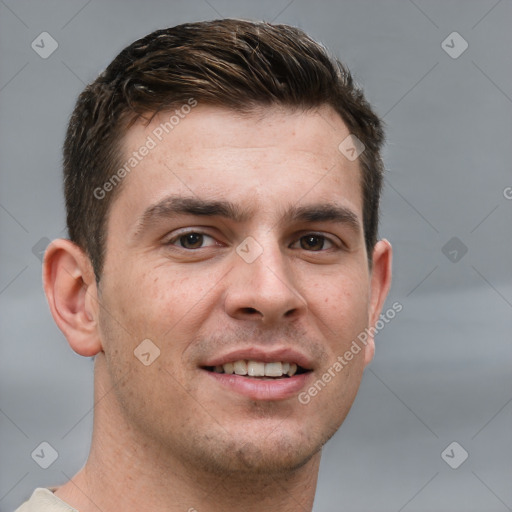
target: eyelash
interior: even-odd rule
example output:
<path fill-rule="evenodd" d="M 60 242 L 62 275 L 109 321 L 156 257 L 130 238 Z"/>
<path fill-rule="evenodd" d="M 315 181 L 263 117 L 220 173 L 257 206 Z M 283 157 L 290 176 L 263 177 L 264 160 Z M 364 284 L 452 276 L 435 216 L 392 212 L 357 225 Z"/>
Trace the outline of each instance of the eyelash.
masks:
<path fill-rule="evenodd" d="M 181 250 L 188 251 L 196 251 L 200 249 L 204 249 L 215 245 L 213 243 L 211 246 L 201 247 L 195 249 L 191 249 L 175 245 L 175 242 L 179 242 L 181 238 L 187 235 L 194 234 L 199 235 L 210 238 L 215 241 L 214 237 L 202 231 L 198 230 L 189 230 L 191 231 L 182 232 L 176 235 L 165 243 L 166 246 L 174 246 Z M 329 249 L 343 249 L 343 243 L 337 243 L 329 237 L 321 233 L 313 232 L 309 232 L 304 234 L 299 237 L 296 243 L 302 239 L 308 236 L 312 236 L 320 238 L 334 246 L 327 249 L 321 249 L 317 251 L 310 251 L 313 252 L 323 252 Z"/>

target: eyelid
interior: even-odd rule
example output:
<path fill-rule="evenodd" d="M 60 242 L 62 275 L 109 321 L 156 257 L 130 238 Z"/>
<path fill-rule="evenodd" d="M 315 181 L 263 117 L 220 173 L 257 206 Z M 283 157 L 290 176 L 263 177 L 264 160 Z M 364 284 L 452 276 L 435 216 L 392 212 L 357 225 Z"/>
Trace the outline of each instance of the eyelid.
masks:
<path fill-rule="evenodd" d="M 207 237 L 219 243 L 214 236 L 201 229 L 185 228 L 174 233 L 172 237 L 164 237 L 164 245 L 170 245 L 175 246 L 175 242 L 179 241 L 182 236 L 189 234 L 198 234 L 204 236 L 202 237 Z M 176 245 L 180 249 L 188 251 L 196 250 L 198 249 L 187 249 L 183 247 Z M 204 248 L 213 246 L 214 244 L 206 246 L 199 248 Z"/>
<path fill-rule="evenodd" d="M 340 239 L 336 236 L 327 234 L 323 232 L 313 231 L 308 231 L 307 230 L 294 235 L 298 238 L 291 244 L 293 245 L 299 242 L 302 237 L 310 235 L 322 237 L 329 242 L 336 248 L 340 249 L 342 248 L 346 248 L 346 244 Z M 329 249 L 323 249 L 320 251 L 310 251 L 313 252 L 322 252 Z M 333 248 L 328 248 L 331 249 Z"/>
<path fill-rule="evenodd" d="M 196 251 L 200 249 L 204 249 L 210 247 L 215 246 L 215 244 L 204 246 L 197 249 L 187 249 L 174 244 L 178 241 L 180 237 L 191 233 L 202 235 L 203 237 L 207 237 L 213 240 L 218 244 L 222 244 L 214 236 L 210 234 L 203 228 L 195 228 L 191 227 L 189 228 L 183 228 L 174 233 L 172 237 L 168 238 L 167 236 L 163 239 L 165 240 L 164 245 L 169 245 L 174 246 L 185 251 Z M 301 238 L 308 235 L 322 237 L 333 245 L 334 247 L 317 251 L 310 251 L 313 252 L 322 252 L 331 249 L 336 248 L 340 249 L 347 248 L 345 242 L 335 235 L 332 235 L 319 231 L 304 230 L 294 235 L 294 240 L 291 245 L 299 243 Z"/>

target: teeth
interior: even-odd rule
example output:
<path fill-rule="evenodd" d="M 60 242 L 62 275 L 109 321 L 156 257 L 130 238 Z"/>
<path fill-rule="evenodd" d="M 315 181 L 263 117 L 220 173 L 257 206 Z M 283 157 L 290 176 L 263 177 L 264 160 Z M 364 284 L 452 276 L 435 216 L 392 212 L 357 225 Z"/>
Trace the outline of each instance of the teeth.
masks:
<path fill-rule="evenodd" d="M 261 377 L 265 376 L 265 363 L 253 361 L 249 361 L 247 365 L 247 374 L 250 376 Z"/>
<path fill-rule="evenodd" d="M 282 370 L 283 364 L 280 362 L 274 362 L 270 363 L 266 363 L 265 365 L 264 372 L 266 376 L 277 377 L 281 377 L 283 374 L 283 368 Z"/>
<path fill-rule="evenodd" d="M 232 363 L 227 363 L 222 366 L 225 374 L 233 374 L 234 372 L 234 364 Z"/>
<path fill-rule="evenodd" d="M 247 375 L 247 365 L 246 361 L 242 360 L 234 362 L 233 367 L 234 365 L 234 373 L 238 375 Z"/>
<path fill-rule="evenodd" d="M 233 362 L 225 363 L 224 365 L 215 367 L 213 371 L 227 374 L 246 375 L 253 377 L 281 377 L 284 375 L 293 376 L 297 371 L 297 363 L 279 362 L 274 362 L 266 363 L 258 361 L 252 361 L 240 360 Z"/>

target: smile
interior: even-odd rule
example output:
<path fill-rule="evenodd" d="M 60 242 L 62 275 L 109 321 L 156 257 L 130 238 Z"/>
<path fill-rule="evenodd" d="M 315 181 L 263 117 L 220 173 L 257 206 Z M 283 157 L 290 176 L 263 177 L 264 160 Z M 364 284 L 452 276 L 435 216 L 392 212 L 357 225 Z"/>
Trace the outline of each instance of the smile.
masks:
<path fill-rule="evenodd" d="M 229 392 L 234 396 L 241 396 L 256 401 L 275 401 L 284 400 L 296 397 L 308 384 L 313 374 L 312 370 L 303 367 L 294 362 L 270 361 L 265 362 L 251 359 L 238 359 L 221 364 L 201 367 L 201 369 L 214 385 L 219 385 L 224 390 Z"/>
<path fill-rule="evenodd" d="M 279 361 L 273 362 L 267 362 L 251 360 L 238 360 L 220 365 L 205 367 L 206 370 L 221 374 L 236 375 L 257 378 L 267 378 L 274 379 L 283 377 L 288 378 L 292 377 L 296 374 L 301 374 L 308 371 L 293 362 L 283 362 Z"/>

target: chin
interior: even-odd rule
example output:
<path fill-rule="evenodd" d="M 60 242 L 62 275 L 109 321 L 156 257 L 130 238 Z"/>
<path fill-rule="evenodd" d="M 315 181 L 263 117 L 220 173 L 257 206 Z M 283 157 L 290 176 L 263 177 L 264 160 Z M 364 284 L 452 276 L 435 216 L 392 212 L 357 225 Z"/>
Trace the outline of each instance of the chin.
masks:
<path fill-rule="evenodd" d="M 202 470 L 219 475 L 223 474 L 232 478 L 236 475 L 247 477 L 251 475 L 255 477 L 289 474 L 299 469 L 308 463 L 321 449 L 330 436 L 319 436 L 318 430 L 315 437 L 296 428 L 287 432 L 275 424 L 272 430 L 261 429 L 257 432 L 248 432 L 241 429 L 232 434 L 225 431 L 217 431 L 216 436 L 209 433 L 207 438 L 197 439 L 192 450 L 188 453 L 189 461 L 200 465 Z"/>
<path fill-rule="evenodd" d="M 304 446 L 296 446 L 288 448 L 277 443 L 271 449 L 263 451 L 260 446 L 246 445 L 239 452 L 239 466 L 237 470 L 240 473 L 259 475 L 275 475 L 288 474 L 301 468 L 307 464 L 321 449 L 321 445 L 318 445 L 313 448 L 304 449 Z"/>

